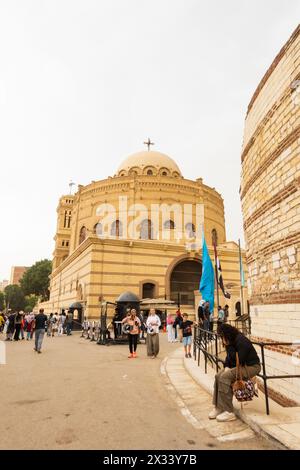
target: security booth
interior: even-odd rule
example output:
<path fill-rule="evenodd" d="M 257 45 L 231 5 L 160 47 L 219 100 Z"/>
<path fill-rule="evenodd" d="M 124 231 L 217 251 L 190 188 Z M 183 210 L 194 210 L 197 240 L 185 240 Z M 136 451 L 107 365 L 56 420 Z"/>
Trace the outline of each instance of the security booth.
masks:
<path fill-rule="evenodd" d="M 140 300 L 137 295 L 129 291 L 128 291 L 121 294 L 116 301 L 116 306 L 118 314 L 119 313 L 121 321 L 124 317 L 125 317 L 128 310 L 129 309 L 135 309 L 138 315 L 140 314 Z"/>
<path fill-rule="evenodd" d="M 140 318 L 140 299 L 133 293 L 128 291 L 123 293 L 117 298 L 115 302 L 110 302 L 102 301 L 100 306 L 101 310 L 100 316 L 99 329 L 98 344 L 120 344 L 128 341 L 128 337 L 123 327 L 122 322 L 126 315 L 128 310 L 135 309 Z M 110 329 L 113 329 L 113 338 L 111 338 Z"/>
<path fill-rule="evenodd" d="M 81 330 L 84 314 L 84 308 L 81 302 L 75 302 L 70 305 L 68 309 L 68 313 L 72 313 L 73 317 L 72 329 L 75 330 Z"/>

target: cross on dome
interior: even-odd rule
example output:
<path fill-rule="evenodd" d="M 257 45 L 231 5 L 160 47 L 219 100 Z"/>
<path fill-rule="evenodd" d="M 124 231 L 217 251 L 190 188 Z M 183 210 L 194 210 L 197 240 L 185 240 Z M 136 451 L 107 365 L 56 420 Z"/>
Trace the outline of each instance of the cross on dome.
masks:
<path fill-rule="evenodd" d="M 148 140 L 144 142 L 145 143 L 143 144 L 148 146 L 148 151 L 150 151 L 150 146 L 155 144 L 153 143 L 155 142 L 151 142 L 151 140 L 148 136 Z"/>

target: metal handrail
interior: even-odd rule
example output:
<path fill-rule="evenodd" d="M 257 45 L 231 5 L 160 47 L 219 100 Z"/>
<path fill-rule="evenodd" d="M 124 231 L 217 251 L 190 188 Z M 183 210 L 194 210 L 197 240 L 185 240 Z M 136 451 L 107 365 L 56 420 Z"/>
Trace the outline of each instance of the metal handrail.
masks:
<path fill-rule="evenodd" d="M 198 326 L 194 326 L 194 333 L 193 350 L 194 358 L 198 363 L 198 367 L 200 364 L 200 353 L 203 352 L 205 363 L 205 373 L 207 373 L 207 367 L 208 361 L 214 366 L 215 364 L 218 373 L 220 362 L 224 365 L 225 361 L 218 356 L 222 350 L 220 344 L 222 341 L 221 337 L 218 333 L 205 330 Z M 300 375 L 267 375 L 265 356 L 265 347 L 272 346 L 293 346 L 293 343 L 289 342 L 267 342 L 253 341 L 249 338 L 253 345 L 260 347 L 262 372 L 256 375 L 263 380 L 263 389 L 265 397 L 266 414 L 270 415 L 269 399 L 268 380 L 294 378 L 300 378 Z"/>

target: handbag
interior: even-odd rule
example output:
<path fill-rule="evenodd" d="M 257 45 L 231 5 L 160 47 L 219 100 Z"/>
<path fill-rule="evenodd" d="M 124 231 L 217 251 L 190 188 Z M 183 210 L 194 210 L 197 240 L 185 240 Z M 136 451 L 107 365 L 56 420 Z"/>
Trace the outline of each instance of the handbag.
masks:
<path fill-rule="evenodd" d="M 240 363 L 238 353 L 236 353 L 236 381 L 232 384 L 233 393 L 235 397 L 239 402 L 243 402 L 250 401 L 255 397 L 253 396 L 258 396 L 255 388 L 255 384 L 253 380 L 249 376 L 248 370 L 246 364 L 245 366 L 247 373 L 248 378 L 245 380 L 242 379 L 242 372 Z"/>

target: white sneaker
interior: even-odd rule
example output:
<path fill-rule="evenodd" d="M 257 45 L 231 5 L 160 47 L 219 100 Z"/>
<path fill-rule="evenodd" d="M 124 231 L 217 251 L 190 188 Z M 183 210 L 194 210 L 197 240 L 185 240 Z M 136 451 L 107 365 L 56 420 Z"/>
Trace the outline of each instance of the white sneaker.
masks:
<path fill-rule="evenodd" d="M 218 415 L 216 419 L 217 419 L 218 422 L 226 422 L 236 420 L 236 417 L 234 413 L 225 411 L 224 412 Z"/>
<path fill-rule="evenodd" d="M 208 414 L 209 419 L 216 419 L 218 415 L 220 415 L 222 412 L 215 407 L 209 414 L 209 416 Z"/>

